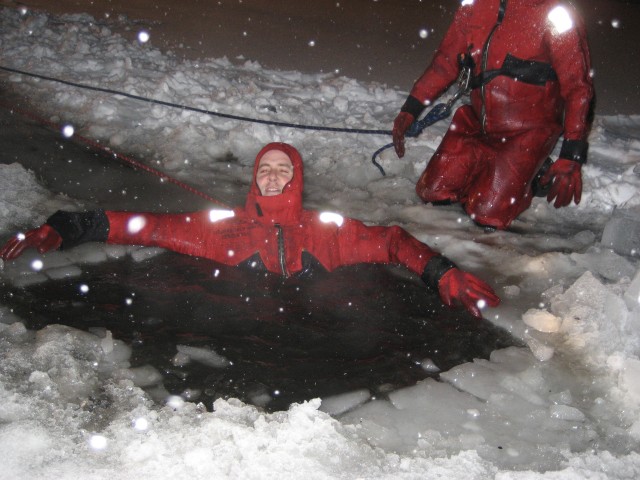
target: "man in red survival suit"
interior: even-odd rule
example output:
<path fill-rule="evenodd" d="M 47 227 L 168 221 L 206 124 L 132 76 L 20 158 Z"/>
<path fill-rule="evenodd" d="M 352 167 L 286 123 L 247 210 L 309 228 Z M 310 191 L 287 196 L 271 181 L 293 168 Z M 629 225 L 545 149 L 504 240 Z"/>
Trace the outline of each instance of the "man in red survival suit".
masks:
<path fill-rule="evenodd" d="M 176 214 L 134 213 L 102 210 L 78 213 L 57 211 L 43 226 L 13 237 L 0 249 L 0 255 L 5 261 L 17 258 L 27 247 L 35 247 L 42 253 L 59 248 L 69 248 L 88 241 L 161 247 L 185 254 L 207 258 L 227 265 L 256 264 L 286 277 L 302 271 L 309 264 L 319 264 L 329 272 L 340 266 L 362 263 L 391 263 L 402 264 L 419 275 L 430 286 L 437 289 L 443 302 L 450 306 L 457 300 L 476 317 L 481 317 L 481 307 L 499 305 L 499 299 L 488 285 L 471 274 L 460 270 L 444 256 L 438 254 L 399 227 L 365 226 L 362 222 L 331 213 L 310 211 L 302 209 L 303 165 L 299 152 L 292 146 L 282 143 L 269 143 L 258 153 L 254 167 L 253 180 L 245 205 L 234 210 L 215 210 Z"/>
<path fill-rule="evenodd" d="M 475 222 L 490 229 L 506 229 L 515 218 L 530 206 L 534 194 L 548 191 L 547 198 L 557 208 L 580 202 L 582 188 L 581 167 L 587 160 L 589 113 L 593 96 L 589 53 L 584 26 L 573 8 L 556 0 L 464 0 L 431 63 L 414 85 L 393 126 L 394 147 L 399 158 L 404 155 L 404 137 L 409 127 L 429 104 L 442 94 L 456 79 L 463 67 L 471 68 L 471 104 L 460 107 L 455 113 L 449 129 L 416 185 L 417 194 L 426 202 L 437 204 L 459 202 Z M 558 159 L 553 164 L 545 163 L 562 133 L 564 138 Z M 543 165 L 549 169 L 534 182 Z"/>

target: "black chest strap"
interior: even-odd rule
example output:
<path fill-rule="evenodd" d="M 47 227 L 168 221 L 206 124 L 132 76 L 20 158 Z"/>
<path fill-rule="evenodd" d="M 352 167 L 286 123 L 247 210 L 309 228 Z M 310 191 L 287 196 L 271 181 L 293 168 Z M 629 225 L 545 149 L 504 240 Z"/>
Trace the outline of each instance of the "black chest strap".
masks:
<path fill-rule="evenodd" d="M 557 75 L 551 64 L 532 60 L 524 60 L 516 57 L 510 54 L 507 54 L 501 67 L 497 69 L 483 71 L 479 74 L 472 77 L 470 84 L 471 89 L 482 87 L 498 76 L 506 76 L 518 81 L 534 85 L 543 86 L 549 81 L 558 81 Z"/>

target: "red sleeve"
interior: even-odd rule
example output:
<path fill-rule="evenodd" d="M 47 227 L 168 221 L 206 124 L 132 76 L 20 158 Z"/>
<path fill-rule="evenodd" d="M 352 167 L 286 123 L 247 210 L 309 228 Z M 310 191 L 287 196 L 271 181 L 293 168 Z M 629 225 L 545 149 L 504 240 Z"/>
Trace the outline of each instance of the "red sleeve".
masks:
<path fill-rule="evenodd" d="M 580 18 L 575 11 L 567 5 L 564 5 L 573 21 L 573 27 L 564 32 L 558 32 L 552 25 L 548 30 L 546 41 L 554 70 L 558 77 L 561 95 L 565 102 L 564 138 L 568 140 L 586 140 L 588 135 L 589 127 L 588 117 L 594 92 L 591 74 L 590 54 L 584 26 Z"/>
<path fill-rule="evenodd" d="M 433 101 L 445 92 L 448 87 L 457 79 L 459 72 L 458 55 L 466 51 L 466 37 L 464 33 L 464 29 L 470 15 L 470 8 L 462 5 L 456 12 L 453 21 L 443 39 L 430 64 L 421 76 L 415 83 L 409 94 L 424 104 Z"/>
<path fill-rule="evenodd" d="M 341 265 L 348 265 L 360 263 L 389 263 L 403 265 L 418 275 L 422 274 L 427 263 L 432 257 L 439 254 L 418 240 L 401 227 L 367 226 L 357 220 L 345 218 L 345 223 L 337 230 L 339 256 Z"/>
<path fill-rule="evenodd" d="M 210 257 L 207 247 L 215 243 L 216 230 L 209 219 L 208 212 L 201 212 L 176 214 L 135 213 L 107 211 L 106 213 L 109 223 L 109 230 L 107 243 L 116 244 L 150 246 L 165 248 L 181 253 L 195 256 Z"/>

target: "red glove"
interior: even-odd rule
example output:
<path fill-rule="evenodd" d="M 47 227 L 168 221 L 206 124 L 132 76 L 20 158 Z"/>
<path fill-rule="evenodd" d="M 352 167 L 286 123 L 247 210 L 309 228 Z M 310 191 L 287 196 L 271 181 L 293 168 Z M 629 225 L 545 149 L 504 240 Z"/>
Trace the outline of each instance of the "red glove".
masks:
<path fill-rule="evenodd" d="M 576 161 L 560 158 L 554 162 L 540 180 L 540 184 L 543 186 L 551 182 L 550 190 L 547 195 L 547 200 L 550 204 L 555 198 L 554 207 L 557 208 L 568 206 L 573 199 L 577 205 L 580 202 L 582 189 L 581 164 Z"/>
<path fill-rule="evenodd" d="M 398 157 L 401 158 L 405 155 L 404 138 L 405 134 L 416 118 L 410 113 L 403 111 L 401 111 L 396 118 L 394 122 L 392 133 L 394 148 Z"/>
<path fill-rule="evenodd" d="M 473 315 L 478 318 L 482 318 L 480 300 L 492 307 L 499 305 L 500 300 L 489 285 L 471 274 L 463 271 L 457 268 L 454 268 L 447 271 L 441 278 L 438 283 L 438 288 L 441 298 L 446 305 L 452 306 L 456 300 L 460 303 Z"/>
<path fill-rule="evenodd" d="M 62 243 L 62 238 L 57 231 L 47 224 L 45 224 L 40 227 L 27 231 L 24 235 L 20 234 L 13 237 L 4 245 L 0 251 L 0 257 L 6 261 L 16 258 L 22 254 L 25 249 L 31 247 L 36 248 L 42 254 L 60 247 Z"/>

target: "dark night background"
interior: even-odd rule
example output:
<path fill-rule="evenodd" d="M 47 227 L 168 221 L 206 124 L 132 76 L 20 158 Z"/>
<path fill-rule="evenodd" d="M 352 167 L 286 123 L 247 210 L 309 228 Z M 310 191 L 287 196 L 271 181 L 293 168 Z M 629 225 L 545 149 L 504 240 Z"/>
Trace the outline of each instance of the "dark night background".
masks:
<path fill-rule="evenodd" d="M 98 21 L 111 22 L 121 14 L 138 21 L 152 32 L 152 44 L 192 59 L 227 56 L 231 60 L 254 60 L 267 68 L 300 71 L 304 73 L 335 72 L 352 78 L 381 82 L 408 91 L 416 78 L 424 70 L 450 22 L 460 0 L 316 0 L 312 2 L 260 0 L 46 0 L 1 0 L 2 5 L 22 5 L 55 13 L 91 13 Z M 597 97 L 596 115 L 640 114 L 640 63 L 638 45 L 640 18 L 640 0 L 572 0 L 582 13 L 587 27 L 591 47 Z M 133 38 L 136 31 L 120 32 Z M 429 34 L 422 39 L 420 33 L 424 28 Z M 237 35 L 229 36 L 228 32 L 236 30 Z"/>

